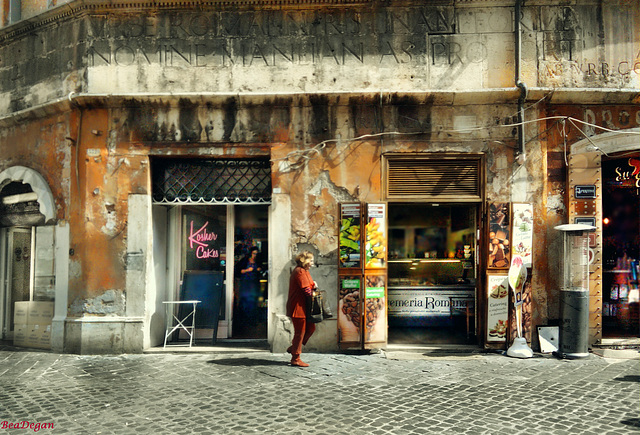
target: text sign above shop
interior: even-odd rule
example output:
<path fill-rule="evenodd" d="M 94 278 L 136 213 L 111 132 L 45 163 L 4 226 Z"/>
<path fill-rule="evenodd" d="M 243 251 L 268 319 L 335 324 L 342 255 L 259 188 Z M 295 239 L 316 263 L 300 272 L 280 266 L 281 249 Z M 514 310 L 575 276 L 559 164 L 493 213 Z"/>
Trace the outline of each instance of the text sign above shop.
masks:
<path fill-rule="evenodd" d="M 576 185 L 575 188 L 574 197 L 577 199 L 596 199 L 596 185 Z"/>

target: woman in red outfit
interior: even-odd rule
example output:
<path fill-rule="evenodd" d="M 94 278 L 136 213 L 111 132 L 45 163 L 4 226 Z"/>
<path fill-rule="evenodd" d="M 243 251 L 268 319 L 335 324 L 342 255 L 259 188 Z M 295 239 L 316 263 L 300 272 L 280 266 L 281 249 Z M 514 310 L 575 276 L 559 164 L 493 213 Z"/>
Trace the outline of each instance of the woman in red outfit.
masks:
<path fill-rule="evenodd" d="M 296 261 L 297 265 L 291 275 L 290 280 L 289 293 L 287 303 L 287 316 L 290 317 L 294 327 L 294 334 L 291 346 L 286 351 L 292 354 L 291 365 L 308 368 L 309 364 L 303 362 L 300 358 L 301 350 L 315 331 L 315 324 L 307 321 L 307 300 L 313 293 L 317 286 L 311 277 L 309 270 L 313 264 L 314 258 L 312 253 L 308 251 L 304 251 L 296 256 Z"/>

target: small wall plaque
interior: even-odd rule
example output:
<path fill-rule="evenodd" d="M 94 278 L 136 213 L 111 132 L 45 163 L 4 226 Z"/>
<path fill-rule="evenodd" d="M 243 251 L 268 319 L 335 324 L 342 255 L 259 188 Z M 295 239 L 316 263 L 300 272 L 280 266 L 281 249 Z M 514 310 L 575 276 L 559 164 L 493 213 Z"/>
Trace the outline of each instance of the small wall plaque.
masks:
<path fill-rule="evenodd" d="M 576 185 L 575 188 L 574 197 L 577 199 L 596 199 L 596 185 Z"/>

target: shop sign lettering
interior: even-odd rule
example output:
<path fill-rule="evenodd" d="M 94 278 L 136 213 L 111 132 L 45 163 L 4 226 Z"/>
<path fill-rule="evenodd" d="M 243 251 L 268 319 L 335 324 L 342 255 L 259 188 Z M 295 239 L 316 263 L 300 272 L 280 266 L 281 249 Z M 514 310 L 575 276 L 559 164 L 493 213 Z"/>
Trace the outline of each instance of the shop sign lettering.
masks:
<path fill-rule="evenodd" d="M 467 300 L 474 300 L 474 294 L 472 290 L 459 290 L 455 291 L 437 290 L 425 290 L 424 292 L 416 290 L 411 290 L 389 289 L 388 300 L 389 315 L 393 316 L 410 317 L 435 316 L 448 316 L 452 314 L 456 315 L 460 315 L 467 306 Z M 418 292 L 423 293 L 422 295 L 416 294 Z"/>
<path fill-rule="evenodd" d="M 576 199 L 592 199 L 596 198 L 596 185 L 576 185 L 575 188 L 575 195 L 574 195 Z"/>
<path fill-rule="evenodd" d="M 640 109 L 622 109 L 616 112 L 609 109 L 585 109 L 583 119 L 587 124 L 582 127 L 586 135 L 591 136 L 603 132 L 595 126 L 601 126 L 613 130 L 632 128 L 636 127 L 640 125 Z"/>
<path fill-rule="evenodd" d="M 219 256 L 219 251 L 215 246 L 211 247 L 210 242 L 215 242 L 219 236 L 216 233 L 207 231 L 207 227 L 210 222 L 206 221 L 202 227 L 194 232 L 194 222 L 190 221 L 190 232 L 188 238 L 190 249 L 195 249 L 195 254 L 197 259 L 218 258 Z"/>
<path fill-rule="evenodd" d="M 624 168 L 618 167 L 615 170 L 616 174 L 615 181 L 625 184 L 630 181 L 634 183 L 634 186 L 640 188 L 640 159 L 630 158 L 628 161 L 628 167 Z"/>

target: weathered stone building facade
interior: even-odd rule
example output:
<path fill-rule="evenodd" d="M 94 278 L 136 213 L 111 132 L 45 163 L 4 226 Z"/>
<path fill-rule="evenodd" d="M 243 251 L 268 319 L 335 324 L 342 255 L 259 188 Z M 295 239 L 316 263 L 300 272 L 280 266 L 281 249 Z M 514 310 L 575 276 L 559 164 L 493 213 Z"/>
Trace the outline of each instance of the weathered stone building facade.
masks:
<path fill-rule="evenodd" d="M 530 203 L 533 211 L 533 258 L 524 309 L 526 338 L 536 344 L 535 326 L 558 324 L 560 241 L 554 226 L 581 216 L 594 216 L 597 229 L 591 268 L 590 341 L 597 344 L 603 337 L 603 177 L 597 172 L 603 158 L 640 152 L 640 5 L 635 1 L 576 0 L 564 2 L 483 0 L 274 2 L 270 1 L 161 2 L 77 1 L 40 3 L 23 0 L 4 8 L 0 33 L 0 197 L 15 199 L 4 201 L 0 265 L 15 262 L 16 230 L 30 228 L 35 256 L 23 296 L 16 296 L 6 284 L 2 294 L 3 336 L 12 337 L 11 303 L 43 293 L 56 302 L 50 339 L 53 350 L 78 353 L 135 352 L 163 344 L 166 301 L 178 299 L 190 245 L 201 242 L 187 224 L 191 212 L 217 222 L 219 244 L 207 254 L 226 277 L 220 337 L 230 337 L 238 308 L 234 303 L 234 267 L 241 249 L 239 229 L 258 228 L 249 243 L 264 247 L 266 279 L 264 334 L 274 351 L 283 352 L 293 331 L 284 312 L 293 255 L 304 248 L 314 252 L 318 266 L 311 271 L 338 313 L 338 253 L 341 203 L 384 203 L 397 209 L 416 203 L 422 207 L 464 205 L 471 214 L 475 277 L 473 295 L 478 345 L 488 345 L 487 274 L 491 268 L 481 248 L 490 244 L 489 204 Z M 395 196 L 389 189 L 389 161 L 419 162 L 473 159 L 479 165 L 474 179 L 455 173 L 445 187 Z M 267 161 L 268 182 L 259 195 L 247 193 L 260 171 L 233 178 L 243 186 L 217 195 L 204 188 L 171 195 L 171 186 L 204 183 L 195 170 L 214 162 L 230 166 Z M 310 346 L 326 352 L 339 349 L 341 331 L 335 317 L 320 324 Z M 598 195 L 587 205 L 572 196 L 575 185 L 597 185 Z M 263 209 L 262 225 L 243 226 L 239 219 L 249 206 Z M 17 267 L 3 269 L 3 282 L 16 282 Z M 474 195 L 454 187 L 471 182 Z M 204 178 L 221 176 L 215 169 Z"/>

